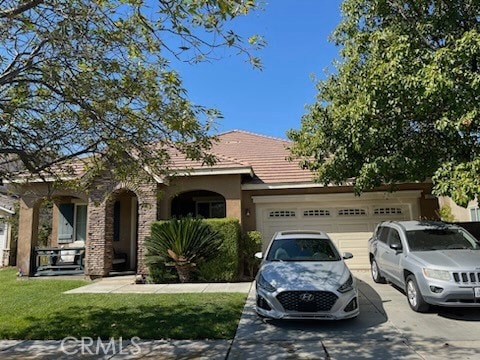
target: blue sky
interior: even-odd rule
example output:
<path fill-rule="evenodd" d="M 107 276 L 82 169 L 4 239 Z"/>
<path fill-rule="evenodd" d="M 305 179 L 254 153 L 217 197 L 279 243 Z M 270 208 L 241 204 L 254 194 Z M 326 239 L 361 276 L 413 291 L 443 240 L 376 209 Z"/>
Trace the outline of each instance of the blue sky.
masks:
<path fill-rule="evenodd" d="M 340 20 L 340 0 L 272 0 L 265 5 L 264 10 L 252 13 L 233 22 L 233 29 L 245 35 L 262 34 L 268 43 L 266 47 L 258 53 L 262 60 L 264 67 L 263 71 L 255 70 L 242 59 L 228 53 L 219 61 L 188 66 L 182 65 L 178 68 L 191 101 L 197 104 L 215 108 L 221 111 L 225 118 L 219 120 L 217 130 L 221 132 L 236 129 L 249 131 L 280 138 L 286 138 L 286 131 L 292 128 L 299 129 L 301 116 L 305 113 L 305 105 L 314 103 L 316 91 L 315 82 L 310 76 L 320 79 L 325 78 L 325 69 L 333 70 L 332 61 L 338 57 L 338 49 L 327 39 Z"/>

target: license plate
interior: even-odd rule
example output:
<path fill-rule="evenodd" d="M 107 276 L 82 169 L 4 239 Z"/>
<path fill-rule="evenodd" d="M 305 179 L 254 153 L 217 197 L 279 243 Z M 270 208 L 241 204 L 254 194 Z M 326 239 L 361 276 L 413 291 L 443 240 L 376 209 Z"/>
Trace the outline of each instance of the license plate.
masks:
<path fill-rule="evenodd" d="M 480 287 L 476 287 L 475 286 L 474 291 L 475 298 L 480 298 Z"/>

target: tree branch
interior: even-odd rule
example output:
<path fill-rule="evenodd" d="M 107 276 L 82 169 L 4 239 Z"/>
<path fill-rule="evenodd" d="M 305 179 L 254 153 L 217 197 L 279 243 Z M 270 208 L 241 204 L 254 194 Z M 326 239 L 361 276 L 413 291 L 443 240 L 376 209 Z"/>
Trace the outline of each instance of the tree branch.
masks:
<path fill-rule="evenodd" d="M 17 54 L 16 56 L 8 66 L 4 73 L 0 75 L 0 85 L 4 85 L 11 82 L 23 71 L 29 68 L 33 63 L 33 59 L 39 54 L 41 49 L 47 42 L 47 40 L 42 40 L 31 52 L 28 57 L 24 65 L 19 66 L 18 68 L 14 69 L 15 62 L 19 62 L 18 61 L 20 54 Z"/>
<path fill-rule="evenodd" d="M 35 7 L 44 2 L 44 0 L 33 0 L 28 2 L 27 2 L 16 7 L 2 11 L 0 11 L 0 18 L 11 18 L 23 13 Z"/>

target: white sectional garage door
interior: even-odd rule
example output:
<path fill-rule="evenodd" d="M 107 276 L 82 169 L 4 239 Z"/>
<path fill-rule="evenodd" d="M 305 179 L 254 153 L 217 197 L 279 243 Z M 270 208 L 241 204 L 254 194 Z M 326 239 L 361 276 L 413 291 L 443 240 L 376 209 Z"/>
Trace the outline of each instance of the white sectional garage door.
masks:
<path fill-rule="evenodd" d="M 265 249 L 270 239 L 276 231 L 287 230 L 321 230 L 327 232 L 335 242 L 341 252 L 350 251 L 355 257 L 347 262 L 351 269 L 364 269 L 369 268 L 368 251 L 367 243 L 376 225 L 380 222 L 386 220 L 407 220 L 419 218 L 419 203 L 420 191 L 406 191 L 394 193 L 370 193 L 357 197 L 351 194 L 300 195 L 270 196 L 257 196 L 252 198 L 256 206 L 256 214 L 257 228 L 263 235 Z"/>

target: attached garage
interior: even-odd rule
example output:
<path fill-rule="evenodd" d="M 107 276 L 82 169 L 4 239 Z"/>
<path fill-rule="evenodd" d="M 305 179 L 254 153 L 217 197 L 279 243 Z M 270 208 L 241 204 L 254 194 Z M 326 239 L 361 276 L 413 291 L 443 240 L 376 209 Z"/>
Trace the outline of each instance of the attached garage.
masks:
<path fill-rule="evenodd" d="M 278 196 L 254 196 L 252 200 L 255 204 L 257 229 L 262 233 L 264 242 L 264 250 L 275 232 L 283 230 L 296 230 L 300 229 L 325 231 L 332 237 L 341 252 L 350 251 L 355 257 L 347 263 L 353 269 L 364 269 L 369 268 L 368 252 L 367 242 L 379 222 L 387 220 L 405 220 L 418 219 L 420 215 L 420 206 L 419 201 L 422 191 L 400 191 L 393 193 L 366 193 L 359 197 L 352 194 L 290 195 Z"/>

